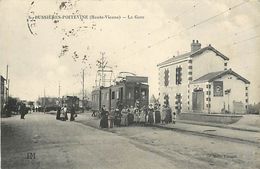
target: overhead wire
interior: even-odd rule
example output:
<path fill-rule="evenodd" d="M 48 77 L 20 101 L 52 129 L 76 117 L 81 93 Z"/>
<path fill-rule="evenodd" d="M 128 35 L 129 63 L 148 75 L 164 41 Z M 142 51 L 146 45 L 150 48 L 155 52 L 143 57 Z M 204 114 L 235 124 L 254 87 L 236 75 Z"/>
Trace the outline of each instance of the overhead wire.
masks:
<path fill-rule="evenodd" d="M 246 1 L 244 1 L 231 7 L 230 7 L 227 9 L 217 14 L 203 20 L 197 23 L 192 25 L 192 26 L 186 28 L 179 32 L 179 33 L 167 36 L 167 37 L 156 42 L 152 44 L 145 47 L 146 48 L 141 49 L 136 52 L 133 53 L 136 54 L 140 52 L 153 47 L 154 46 L 164 42 L 170 39 L 180 35 L 182 33 L 192 29 L 208 22 L 211 20 L 216 18 L 230 11 L 243 5 L 244 5 L 249 2 L 248 0 Z"/>
<path fill-rule="evenodd" d="M 172 18 L 174 19 L 178 18 L 187 13 L 191 11 L 197 7 L 199 3 L 194 4 L 191 8 L 188 8 L 190 9 L 184 11 L 180 13 L 174 17 Z M 146 34 L 146 36 L 150 36 L 156 32 L 162 29 L 163 27 L 164 29 L 164 26 L 160 26 L 159 28 L 153 30 Z M 125 50 L 130 46 L 131 46 L 137 43 L 136 39 L 135 41 L 132 42 L 127 45 L 126 45 L 120 50 Z M 166 23 L 172 23 L 172 19 L 171 19 Z"/>

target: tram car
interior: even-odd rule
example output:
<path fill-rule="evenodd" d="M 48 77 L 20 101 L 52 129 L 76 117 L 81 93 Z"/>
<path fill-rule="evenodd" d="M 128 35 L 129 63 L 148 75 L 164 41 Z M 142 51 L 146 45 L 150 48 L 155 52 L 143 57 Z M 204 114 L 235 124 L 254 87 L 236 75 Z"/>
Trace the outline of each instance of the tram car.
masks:
<path fill-rule="evenodd" d="M 118 81 L 113 85 L 109 87 L 100 87 L 92 91 L 92 111 L 96 112 L 100 111 L 103 105 L 105 105 L 106 109 L 110 111 L 115 109 L 118 108 L 118 103 L 119 103 L 123 106 L 135 106 L 136 103 L 139 102 L 139 107 L 148 106 L 149 98 L 149 92 L 148 77 L 136 76 L 127 76 L 122 80 Z"/>
<path fill-rule="evenodd" d="M 62 99 L 63 104 L 66 104 L 67 106 L 68 111 L 70 112 L 72 108 L 73 104 L 75 107 L 76 112 L 78 109 L 79 111 L 79 98 L 75 96 L 63 96 Z"/>

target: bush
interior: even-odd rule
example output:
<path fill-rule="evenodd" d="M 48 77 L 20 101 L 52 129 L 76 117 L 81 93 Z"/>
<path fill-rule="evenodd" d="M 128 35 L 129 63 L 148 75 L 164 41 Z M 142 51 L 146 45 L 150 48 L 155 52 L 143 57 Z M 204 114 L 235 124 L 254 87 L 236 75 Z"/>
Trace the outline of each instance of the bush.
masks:
<path fill-rule="evenodd" d="M 253 104 L 248 105 L 248 113 L 251 114 L 260 114 L 260 102 L 256 104 L 251 105 Z"/>

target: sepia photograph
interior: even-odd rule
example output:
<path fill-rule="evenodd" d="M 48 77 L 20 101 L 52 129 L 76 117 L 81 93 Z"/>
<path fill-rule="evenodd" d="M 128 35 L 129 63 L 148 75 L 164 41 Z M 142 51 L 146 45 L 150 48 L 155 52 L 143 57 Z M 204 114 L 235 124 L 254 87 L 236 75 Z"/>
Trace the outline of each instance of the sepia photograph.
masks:
<path fill-rule="evenodd" d="M 260 169 L 260 69 L 258 65 L 260 61 L 260 0 L 0 0 L 0 102 L 1 124 L 1 169 L 8 169 Z"/>

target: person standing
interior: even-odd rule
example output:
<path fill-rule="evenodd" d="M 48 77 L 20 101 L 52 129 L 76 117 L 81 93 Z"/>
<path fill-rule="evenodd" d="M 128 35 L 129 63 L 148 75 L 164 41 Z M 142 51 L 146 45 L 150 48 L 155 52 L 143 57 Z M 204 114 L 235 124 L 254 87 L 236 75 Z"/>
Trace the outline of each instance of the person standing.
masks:
<path fill-rule="evenodd" d="M 75 113 L 76 115 L 75 109 L 75 105 L 73 103 L 71 110 L 70 121 L 74 121 L 75 119 Z"/>
<path fill-rule="evenodd" d="M 65 121 L 65 114 L 64 109 L 65 107 L 64 106 L 62 107 L 61 108 L 60 118 L 59 119 L 63 121 Z"/>
<path fill-rule="evenodd" d="M 150 104 L 148 110 L 148 122 L 149 124 L 153 124 L 154 122 L 154 113 L 153 115 L 154 111 L 152 104 Z"/>
<path fill-rule="evenodd" d="M 121 125 L 126 126 L 128 126 L 129 122 L 128 124 L 128 112 L 129 114 L 127 107 L 128 106 L 124 106 L 124 107 L 121 112 L 121 116 L 122 114 L 121 119 Z"/>
<path fill-rule="evenodd" d="M 100 125 L 101 128 L 108 128 L 108 111 L 107 113 L 106 108 L 104 104 L 101 110 L 101 114 Z"/>
<path fill-rule="evenodd" d="M 176 122 L 176 114 L 177 113 L 173 112 L 173 120 L 172 121 L 174 125 Z"/>
<path fill-rule="evenodd" d="M 121 119 L 121 114 L 118 108 L 116 109 L 115 110 L 115 119 L 114 124 L 119 127 L 120 127 Z"/>
<path fill-rule="evenodd" d="M 21 115 L 21 119 L 26 119 L 24 118 L 26 113 L 26 108 L 24 104 L 22 103 L 20 106 L 20 110 L 19 110 Z"/>
<path fill-rule="evenodd" d="M 67 108 L 67 104 L 66 106 L 65 104 L 63 109 L 65 121 L 68 120 L 68 116 L 67 113 L 68 109 Z"/>
<path fill-rule="evenodd" d="M 60 120 L 61 111 L 61 107 L 59 105 L 58 107 L 56 117 L 57 120 Z"/>
<path fill-rule="evenodd" d="M 135 112 L 133 105 L 132 107 L 131 105 L 128 111 L 129 112 L 127 117 L 128 119 L 129 125 L 133 124 L 134 120 L 134 116 Z"/>

